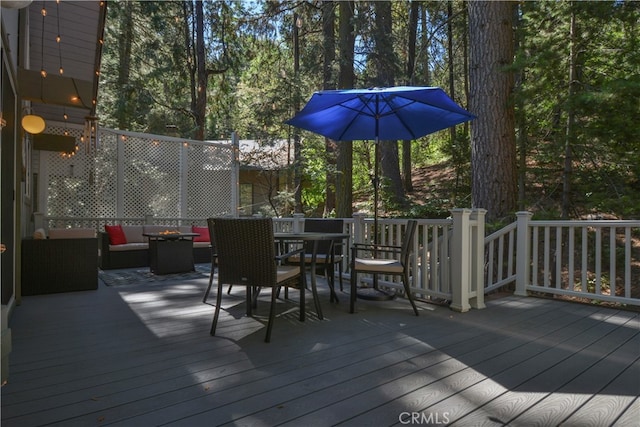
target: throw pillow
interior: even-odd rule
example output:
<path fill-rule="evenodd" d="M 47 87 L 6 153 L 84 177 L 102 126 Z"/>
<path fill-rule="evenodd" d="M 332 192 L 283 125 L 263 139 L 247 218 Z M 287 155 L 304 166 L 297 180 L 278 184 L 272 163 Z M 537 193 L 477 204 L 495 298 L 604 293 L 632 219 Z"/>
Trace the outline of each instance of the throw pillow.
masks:
<path fill-rule="evenodd" d="M 198 232 L 199 236 L 195 236 L 193 240 L 195 242 L 210 242 L 210 239 L 208 227 L 204 227 L 192 226 L 192 232 L 197 234 Z"/>
<path fill-rule="evenodd" d="M 109 241 L 111 245 L 118 245 L 127 243 L 126 237 L 123 230 L 121 225 L 117 225 L 113 226 L 105 225 L 105 229 L 109 236 Z"/>
<path fill-rule="evenodd" d="M 46 239 L 46 234 L 44 229 L 43 228 L 39 228 L 34 231 L 33 238 L 37 240 Z"/>

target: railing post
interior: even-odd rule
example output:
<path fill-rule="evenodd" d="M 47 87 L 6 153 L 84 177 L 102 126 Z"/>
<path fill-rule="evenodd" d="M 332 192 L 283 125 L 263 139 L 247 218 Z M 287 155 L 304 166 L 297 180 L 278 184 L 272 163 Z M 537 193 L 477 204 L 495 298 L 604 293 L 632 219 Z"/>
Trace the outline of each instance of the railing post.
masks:
<path fill-rule="evenodd" d="M 451 209 L 453 224 L 453 232 L 451 244 L 451 283 L 452 301 L 450 307 L 453 311 L 464 312 L 470 310 L 469 298 L 470 280 L 470 250 L 469 252 L 470 240 L 469 226 L 471 209 Z"/>
<path fill-rule="evenodd" d="M 517 239 L 516 262 L 516 287 L 513 295 L 523 296 L 527 296 L 527 286 L 529 285 L 530 277 L 530 253 L 531 247 L 529 227 L 529 222 L 533 214 L 526 211 L 520 211 L 516 213 L 517 219 Z"/>
<path fill-rule="evenodd" d="M 353 213 L 354 222 L 354 226 L 353 243 L 364 243 L 365 218 L 365 214 L 361 213 Z"/>
<path fill-rule="evenodd" d="M 34 223 L 34 229 L 38 229 L 41 228 L 45 229 L 45 218 L 44 213 L 40 212 L 35 212 L 33 213 Z"/>
<path fill-rule="evenodd" d="M 296 233 L 302 232 L 304 230 L 303 226 L 304 222 L 304 214 L 302 213 L 294 213 L 293 216 L 293 232 Z"/>
<path fill-rule="evenodd" d="M 471 291 L 475 292 L 475 296 L 470 298 L 470 304 L 473 308 L 480 309 L 486 308 L 484 301 L 484 246 L 485 224 L 485 216 L 487 211 L 484 209 L 474 209 L 471 215 L 471 220 L 476 223 L 471 232 L 471 264 L 470 279 Z"/>

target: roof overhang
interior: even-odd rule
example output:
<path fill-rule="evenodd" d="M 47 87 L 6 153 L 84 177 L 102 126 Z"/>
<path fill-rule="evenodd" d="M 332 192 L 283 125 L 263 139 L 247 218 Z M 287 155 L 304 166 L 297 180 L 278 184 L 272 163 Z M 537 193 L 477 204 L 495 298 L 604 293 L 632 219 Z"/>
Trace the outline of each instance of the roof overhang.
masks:
<path fill-rule="evenodd" d="M 28 41 L 27 56 L 24 68 L 18 69 L 18 88 L 21 98 L 32 102 L 31 111 L 47 120 L 64 121 L 65 114 L 69 123 L 85 123 L 85 116 L 95 116 L 103 38 L 106 15 L 106 1 L 62 1 L 58 2 L 53 1 L 39 2 L 32 2 L 28 7 L 26 30 L 24 35 Z M 47 77 L 42 77 L 41 72 L 44 68 Z M 42 12 L 42 8 L 46 8 L 46 16 Z M 63 73 L 59 74 L 62 66 Z"/>

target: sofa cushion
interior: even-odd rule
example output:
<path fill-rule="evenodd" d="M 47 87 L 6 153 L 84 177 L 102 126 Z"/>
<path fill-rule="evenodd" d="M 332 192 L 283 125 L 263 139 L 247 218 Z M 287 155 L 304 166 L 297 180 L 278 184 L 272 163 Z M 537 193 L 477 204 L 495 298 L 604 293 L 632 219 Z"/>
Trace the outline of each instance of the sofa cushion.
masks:
<path fill-rule="evenodd" d="M 110 245 L 109 246 L 109 250 L 113 252 L 120 252 L 138 250 L 147 250 L 149 247 L 147 243 L 126 243 L 128 244 Z"/>
<path fill-rule="evenodd" d="M 49 239 L 67 239 L 90 238 L 96 238 L 96 233 L 95 229 L 87 228 L 62 228 L 58 229 L 54 228 L 49 230 Z"/>
<path fill-rule="evenodd" d="M 105 230 L 109 236 L 109 241 L 111 245 L 119 245 L 127 243 L 127 239 L 124 233 L 123 229 L 121 225 L 109 226 L 111 225 L 105 225 Z M 51 229 L 50 232 L 51 234 Z"/>
<path fill-rule="evenodd" d="M 199 227 L 194 225 L 192 228 L 192 232 L 195 233 L 199 233 L 199 236 L 195 236 L 193 240 L 195 241 L 193 242 L 210 242 L 210 237 L 208 227 Z"/>
<path fill-rule="evenodd" d="M 143 235 L 143 225 L 127 225 L 122 227 L 128 243 L 144 243 L 147 241 Z"/>

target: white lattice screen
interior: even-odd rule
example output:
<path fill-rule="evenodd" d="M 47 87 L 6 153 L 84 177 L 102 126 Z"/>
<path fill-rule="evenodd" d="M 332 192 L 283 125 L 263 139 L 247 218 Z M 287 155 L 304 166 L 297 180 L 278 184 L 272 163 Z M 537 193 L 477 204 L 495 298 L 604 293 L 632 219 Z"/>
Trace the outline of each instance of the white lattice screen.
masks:
<path fill-rule="evenodd" d="M 141 218 L 149 215 L 162 218 L 193 218 L 198 219 L 228 214 L 235 211 L 232 206 L 234 202 L 234 152 L 231 144 L 212 143 L 105 129 L 99 129 L 99 143 L 94 151 L 82 143 L 83 128 L 57 123 L 49 123 L 45 133 L 74 136 L 78 145 L 75 155 L 69 157 L 53 151 L 39 151 L 39 162 L 34 160 L 34 165 L 38 165 L 39 210 L 47 216 L 60 217 L 113 218 Z"/>

